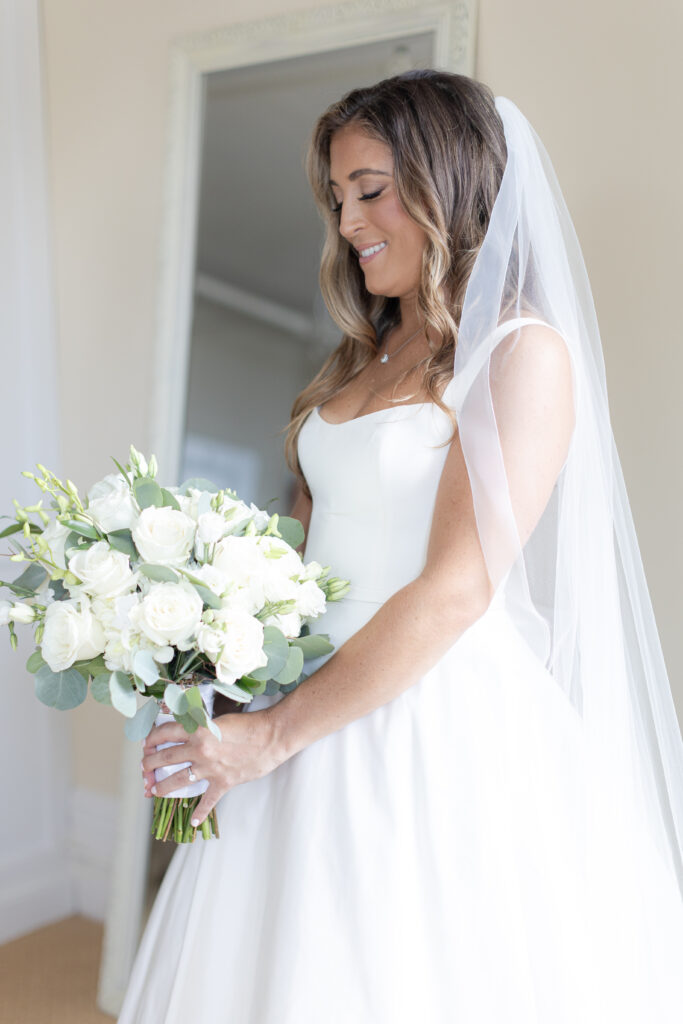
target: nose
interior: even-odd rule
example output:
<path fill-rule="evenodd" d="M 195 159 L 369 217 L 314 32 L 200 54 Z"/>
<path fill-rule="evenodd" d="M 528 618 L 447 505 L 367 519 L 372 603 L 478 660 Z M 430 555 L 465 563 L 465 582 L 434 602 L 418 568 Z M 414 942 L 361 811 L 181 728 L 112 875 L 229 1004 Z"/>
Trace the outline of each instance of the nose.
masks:
<path fill-rule="evenodd" d="M 339 222 L 339 232 L 349 243 L 353 244 L 354 238 L 365 224 L 365 220 L 361 204 L 357 201 L 349 200 L 343 201 Z"/>

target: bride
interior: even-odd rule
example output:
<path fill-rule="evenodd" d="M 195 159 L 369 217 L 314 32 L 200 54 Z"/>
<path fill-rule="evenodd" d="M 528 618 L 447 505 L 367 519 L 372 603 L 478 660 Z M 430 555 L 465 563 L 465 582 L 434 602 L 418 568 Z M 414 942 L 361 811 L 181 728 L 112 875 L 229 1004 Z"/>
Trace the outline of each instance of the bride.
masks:
<path fill-rule="evenodd" d="M 215 1024 L 456 1024 L 675 1024 L 683 1007 L 683 749 L 610 424 L 600 338 L 581 252 L 549 159 L 533 129 L 513 103 L 468 77 L 422 69 L 349 93 L 319 117 L 310 144 L 306 169 L 327 230 L 320 279 L 324 298 L 344 337 L 293 406 L 286 451 L 300 488 L 293 513 L 306 527 L 305 555 L 352 582 L 348 598 L 329 607 L 323 624 L 337 650 L 311 664 L 311 675 L 286 696 L 257 696 L 244 714 L 218 716 L 222 742 L 202 728 L 190 736 L 175 722 L 151 730 L 142 763 L 146 794 L 164 795 L 179 784 L 172 778 L 154 785 L 154 768 L 190 761 L 192 775 L 209 783 L 196 815 L 201 822 L 215 805 L 222 838 L 178 847 L 159 891 L 133 969 L 119 1024 Z"/>

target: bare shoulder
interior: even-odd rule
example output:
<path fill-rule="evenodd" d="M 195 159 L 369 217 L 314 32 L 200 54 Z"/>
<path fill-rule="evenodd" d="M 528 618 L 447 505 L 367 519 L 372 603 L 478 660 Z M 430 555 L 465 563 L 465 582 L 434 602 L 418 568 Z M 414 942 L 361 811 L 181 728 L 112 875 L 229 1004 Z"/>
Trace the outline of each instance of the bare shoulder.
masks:
<path fill-rule="evenodd" d="M 493 352 L 491 358 L 491 378 L 494 379 L 502 373 L 521 371 L 525 373 L 541 374 L 555 377 L 559 380 L 568 380 L 571 376 L 571 358 L 567 340 L 561 333 L 550 325 L 545 323 L 528 323 L 520 326 L 504 337 Z"/>

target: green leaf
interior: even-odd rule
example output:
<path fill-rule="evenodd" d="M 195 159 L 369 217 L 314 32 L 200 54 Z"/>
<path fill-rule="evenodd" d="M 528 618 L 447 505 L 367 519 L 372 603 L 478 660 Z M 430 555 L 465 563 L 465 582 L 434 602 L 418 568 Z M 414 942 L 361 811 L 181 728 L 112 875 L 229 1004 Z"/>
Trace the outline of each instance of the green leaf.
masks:
<path fill-rule="evenodd" d="M 153 581 L 162 582 L 178 582 L 180 575 L 171 568 L 167 566 L 145 563 L 140 563 L 137 568 L 146 576 Z"/>
<path fill-rule="evenodd" d="M 213 720 L 209 719 L 207 722 L 207 727 L 219 741 L 222 741 L 222 734 L 219 727 Z"/>
<path fill-rule="evenodd" d="M 154 699 L 148 699 L 136 712 L 134 716 L 125 723 L 124 731 L 127 738 L 134 741 L 138 741 L 144 739 L 150 731 L 153 725 L 159 710 L 157 703 Z"/>
<path fill-rule="evenodd" d="M 164 690 L 164 701 L 172 713 L 177 716 L 187 715 L 188 703 L 185 691 L 175 683 L 169 683 Z"/>
<path fill-rule="evenodd" d="M 246 689 L 252 696 L 264 693 L 267 687 L 267 680 L 261 680 L 257 679 L 252 676 L 244 676 L 239 679 L 240 686 Z"/>
<path fill-rule="evenodd" d="M 40 701 L 48 706 L 63 710 L 71 709 L 79 705 L 85 700 L 87 693 L 87 682 L 77 670 L 71 668 L 55 673 L 46 664 L 38 670 L 35 676 L 35 689 L 36 695 Z"/>
<path fill-rule="evenodd" d="M 248 703 L 251 699 L 251 695 L 243 688 L 237 684 L 226 684 L 217 679 L 213 684 L 216 691 L 230 698 L 243 703 Z"/>
<path fill-rule="evenodd" d="M 26 568 L 23 572 L 10 583 L 6 584 L 10 589 L 16 593 L 20 593 L 26 596 L 32 595 L 47 577 L 48 573 L 45 567 L 37 563 L 33 563 Z"/>
<path fill-rule="evenodd" d="M 204 706 L 202 699 L 201 693 L 197 686 L 192 686 L 184 691 L 189 708 L 203 708 Z"/>
<path fill-rule="evenodd" d="M 101 539 L 100 534 L 94 526 L 77 520 L 68 520 L 62 524 L 73 532 L 89 539 L 96 540 Z"/>
<path fill-rule="evenodd" d="M 131 718 L 135 715 L 137 707 L 136 692 L 129 678 L 125 673 L 119 671 L 115 671 L 110 674 L 109 687 L 112 706 L 127 718 Z"/>
<path fill-rule="evenodd" d="M 282 537 L 292 548 L 296 548 L 304 541 L 305 535 L 304 529 L 300 521 L 292 517 L 284 516 L 278 518 L 277 528 Z"/>
<path fill-rule="evenodd" d="M 179 722 L 188 733 L 193 733 L 198 727 L 198 723 L 188 714 L 181 714 L 183 715 L 174 714 L 175 720 Z"/>
<path fill-rule="evenodd" d="M 124 467 L 112 456 L 109 456 L 115 464 L 121 474 L 125 479 L 130 488 L 130 478 L 128 473 Z"/>
<path fill-rule="evenodd" d="M 334 645 L 331 643 L 327 634 L 311 634 L 307 636 L 301 636 L 292 640 L 292 644 L 302 649 L 305 659 L 313 659 L 328 653 L 334 650 Z"/>
<path fill-rule="evenodd" d="M 0 532 L 0 538 L 4 538 L 22 530 L 24 524 L 16 522 L 10 525 Z"/>
<path fill-rule="evenodd" d="M 275 677 L 282 671 L 287 663 L 289 652 L 289 646 L 286 636 L 275 626 L 264 626 L 264 645 L 263 649 L 268 659 L 267 665 L 253 670 L 249 673 L 251 678 L 261 681 Z"/>
<path fill-rule="evenodd" d="M 30 656 L 27 661 L 26 666 L 27 670 L 31 673 L 34 674 L 46 663 L 40 650 L 35 650 Z"/>
<path fill-rule="evenodd" d="M 102 673 L 108 673 L 108 669 L 101 654 L 92 659 L 75 663 L 73 667 L 86 674 L 86 678 L 90 677 L 94 677 Z"/>
<path fill-rule="evenodd" d="M 95 700 L 104 705 L 112 706 L 109 684 L 110 680 L 110 671 L 94 675 L 91 685 L 91 693 Z"/>
<path fill-rule="evenodd" d="M 112 548 L 127 554 L 131 557 L 137 557 L 138 553 L 133 541 L 130 529 L 121 529 L 107 533 L 107 540 Z"/>
<path fill-rule="evenodd" d="M 222 601 L 214 592 L 204 585 L 200 583 L 196 583 L 192 580 L 190 580 L 204 603 L 209 607 L 213 609 L 218 609 L 222 607 Z"/>
<path fill-rule="evenodd" d="M 145 686 L 152 686 L 159 678 L 159 671 L 151 651 L 147 650 L 138 650 L 133 659 L 133 669 L 136 676 L 143 682 Z"/>
<path fill-rule="evenodd" d="M 161 490 L 163 501 L 163 506 L 173 508 L 179 511 L 181 510 L 180 505 L 172 492 L 162 487 Z"/>
<path fill-rule="evenodd" d="M 274 677 L 279 684 L 288 684 L 295 681 L 302 671 L 304 662 L 304 654 L 302 650 L 299 646 L 291 646 L 289 649 L 289 655 L 287 661 L 283 670 Z"/>
<path fill-rule="evenodd" d="M 133 491 L 136 500 L 141 509 L 143 509 L 154 506 L 161 507 L 165 504 L 161 488 L 154 479 L 147 477 L 137 477 L 133 484 Z"/>

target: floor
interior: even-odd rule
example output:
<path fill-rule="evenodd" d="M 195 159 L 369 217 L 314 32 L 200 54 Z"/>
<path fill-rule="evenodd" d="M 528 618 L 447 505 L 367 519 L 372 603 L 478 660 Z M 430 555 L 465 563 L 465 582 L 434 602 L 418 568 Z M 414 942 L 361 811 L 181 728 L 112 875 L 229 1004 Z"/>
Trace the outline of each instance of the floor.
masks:
<path fill-rule="evenodd" d="M 73 916 L 24 936 L 0 947 L 0 1017 L 3 1024 L 112 1024 L 114 1019 L 96 1008 L 96 994 L 103 930 L 103 925 L 80 916 Z"/>

